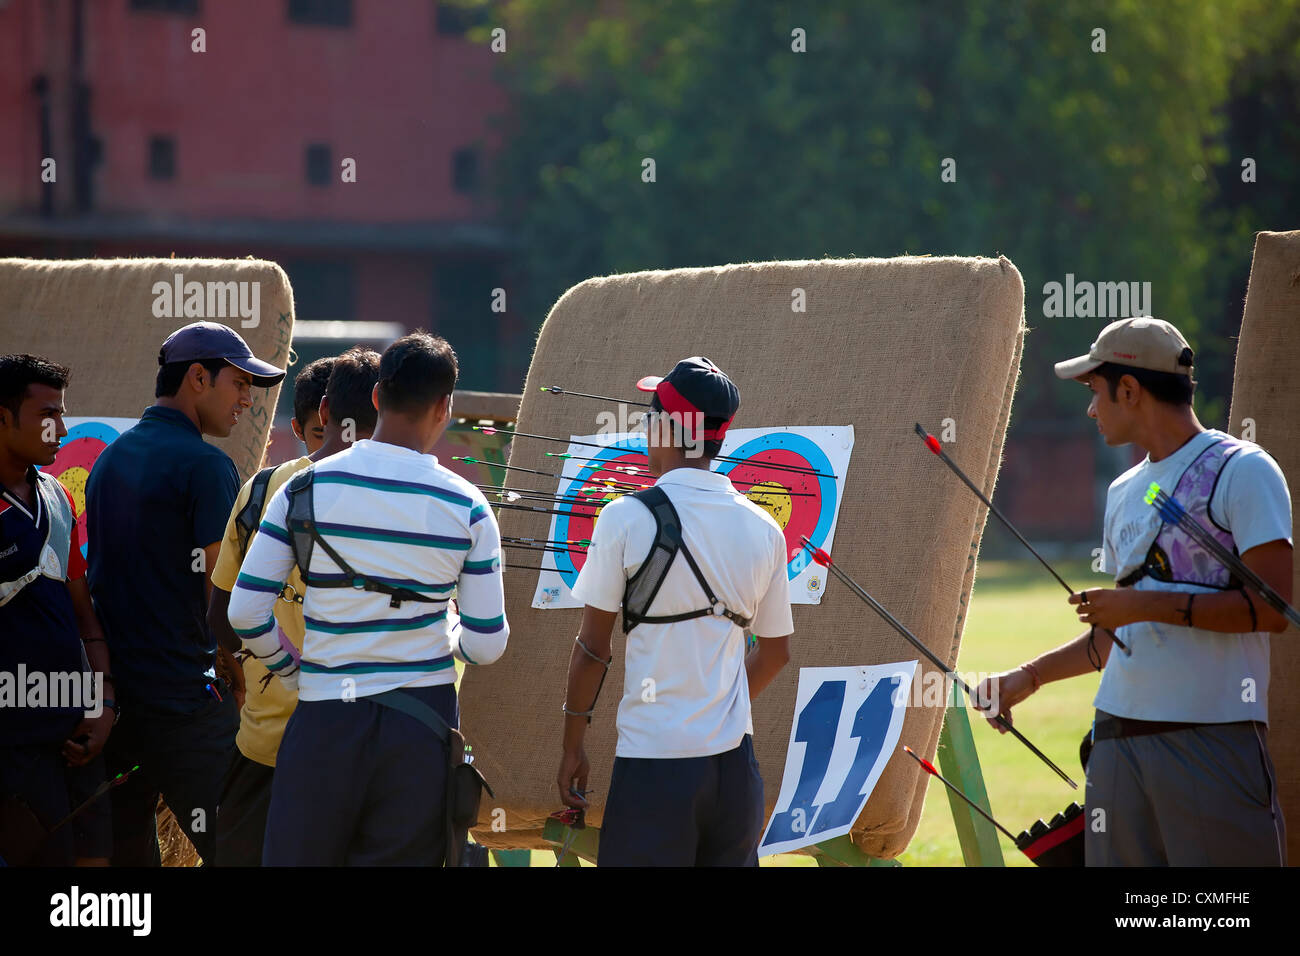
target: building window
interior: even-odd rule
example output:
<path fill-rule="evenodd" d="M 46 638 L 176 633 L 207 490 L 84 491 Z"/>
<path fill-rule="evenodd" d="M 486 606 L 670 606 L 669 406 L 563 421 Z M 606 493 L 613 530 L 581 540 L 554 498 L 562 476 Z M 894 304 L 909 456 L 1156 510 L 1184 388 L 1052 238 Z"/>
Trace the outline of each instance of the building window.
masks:
<path fill-rule="evenodd" d="M 315 186 L 328 186 L 331 181 L 331 155 L 330 146 L 323 144 L 309 144 L 306 149 L 305 158 L 307 184 Z"/>
<path fill-rule="evenodd" d="M 352 25 L 352 0 L 288 0 L 288 17 L 291 22 L 310 25 L 329 26 L 348 28 Z"/>
<path fill-rule="evenodd" d="M 431 330 L 452 342 L 457 353 L 460 372 L 458 382 L 460 388 L 491 391 L 509 388 L 500 379 L 502 340 L 502 316 L 492 312 L 493 290 L 504 285 L 499 265 L 493 261 L 471 260 L 449 260 L 434 265 Z"/>
<path fill-rule="evenodd" d="M 293 291 L 295 314 L 297 318 L 309 320 L 351 320 L 356 318 L 355 266 L 351 260 L 296 260 L 283 263 Z"/>
<path fill-rule="evenodd" d="M 468 9 L 450 3 L 438 2 L 436 8 L 436 30 L 439 35 L 456 36 L 464 35 L 469 29 L 487 24 L 489 11 L 485 8 Z"/>
<path fill-rule="evenodd" d="M 479 152 L 477 148 L 471 147 L 456 150 L 453 156 L 453 167 L 452 176 L 454 189 L 459 193 L 468 194 L 473 194 L 478 191 L 480 183 L 480 171 Z"/>
<path fill-rule="evenodd" d="M 194 16 L 199 13 L 199 0 L 131 0 L 130 5 L 131 9 L 137 11 L 168 13 Z"/>
<path fill-rule="evenodd" d="M 155 180 L 171 180 L 175 178 L 175 143 L 172 137 L 150 137 L 148 153 L 149 177 Z"/>

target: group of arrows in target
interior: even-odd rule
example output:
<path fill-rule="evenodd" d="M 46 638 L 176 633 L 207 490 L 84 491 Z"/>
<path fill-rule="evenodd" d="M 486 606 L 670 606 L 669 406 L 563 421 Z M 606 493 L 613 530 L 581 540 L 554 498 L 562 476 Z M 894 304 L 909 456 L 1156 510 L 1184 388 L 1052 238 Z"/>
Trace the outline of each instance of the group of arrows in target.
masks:
<path fill-rule="evenodd" d="M 612 499 L 653 486 L 656 475 L 639 463 L 595 466 L 583 487 L 567 494 L 506 484 L 476 484 L 477 488 L 498 499 L 497 508 L 569 517 L 591 517 Z M 590 539 L 544 539 L 502 536 L 502 544 L 509 549 L 557 553 L 584 553 L 591 543 Z M 501 435 L 511 439 L 527 439 L 600 449 L 612 447 L 602 444 L 486 426 L 473 426 L 475 430 L 487 435 Z M 778 475 L 783 473 L 833 479 L 837 476 L 814 469 L 780 463 L 760 462 L 719 454 L 714 460 L 747 463 Z M 510 471 L 564 480 L 563 473 L 495 463 L 469 456 L 454 456 L 452 460 L 501 468 Z M 543 386 L 540 391 L 555 396 L 568 396 L 614 402 L 618 399 L 565 389 L 559 386 Z M 605 459 L 567 453 L 544 452 L 546 457 L 564 461 L 599 463 Z M 754 486 L 767 483 L 732 480 L 738 489 L 758 497 L 772 493 L 764 489 L 754 492 Z M 781 497 L 813 497 L 812 493 L 781 489 Z M 540 566 L 506 562 L 508 568 L 546 570 Z M 624 458 L 649 460 L 646 454 L 628 450 Z M 630 405 L 649 406 L 644 402 L 623 402 Z M 599 477 L 604 472 L 618 477 Z"/>
<path fill-rule="evenodd" d="M 616 497 L 652 486 L 655 475 L 640 465 L 619 465 L 595 470 L 586 485 L 573 494 L 550 493 L 543 490 L 484 484 L 476 486 L 502 500 L 495 507 L 557 515 L 577 516 L 572 507 L 599 508 Z M 1175 524 L 1201 543 L 1277 611 L 1300 626 L 1300 614 L 1234 554 L 1226 549 L 1192 516 L 1158 486 L 1153 484 L 1145 497 L 1166 523 Z M 800 542 L 817 564 L 824 566 L 940 671 L 950 675 L 957 686 L 974 701 L 975 692 L 905 626 L 824 551 L 801 534 Z M 1070 594 L 1076 593 L 945 452 L 937 439 L 917 423 L 914 428 L 929 450 L 941 459 Z M 588 539 L 553 540 L 502 536 L 505 547 L 546 552 L 585 552 L 592 542 Z M 1078 784 L 999 713 L 993 721 L 1017 739 L 1073 788 Z M 602 448 L 606 445 L 477 425 L 475 429 L 485 434 Z M 810 468 L 765 462 L 762 468 L 820 477 L 836 477 Z M 557 385 L 540 389 L 547 394 L 616 402 L 614 398 L 567 390 Z M 506 465 L 505 469 L 563 480 L 563 474 Z M 549 458 L 594 462 L 602 459 L 547 452 Z M 1132 652 L 1113 632 L 1103 631 L 1126 656 Z M 455 458 L 473 464 L 498 465 L 469 456 Z M 620 474 L 620 478 L 595 478 L 602 469 Z M 541 570 L 540 566 L 509 564 L 509 568 L 530 567 Z M 727 456 L 717 456 L 718 460 L 741 461 Z M 554 507 L 519 502 L 543 502 Z M 644 406 L 645 402 L 627 402 Z M 802 493 L 785 491 L 792 496 Z"/>

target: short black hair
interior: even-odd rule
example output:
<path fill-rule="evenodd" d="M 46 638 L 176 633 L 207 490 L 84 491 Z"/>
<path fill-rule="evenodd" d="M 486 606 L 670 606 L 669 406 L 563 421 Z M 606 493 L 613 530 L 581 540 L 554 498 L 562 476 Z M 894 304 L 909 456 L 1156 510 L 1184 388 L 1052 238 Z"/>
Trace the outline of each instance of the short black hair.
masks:
<path fill-rule="evenodd" d="M 1118 383 L 1124 375 L 1132 375 L 1141 387 L 1148 392 L 1158 401 L 1177 406 L 1191 405 L 1197 382 L 1191 375 L 1151 370 L 1113 363 L 1104 363 L 1093 371 L 1107 382 L 1111 401 L 1116 400 Z"/>
<path fill-rule="evenodd" d="M 155 390 L 155 397 L 172 397 L 176 395 L 190 367 L 197 362 L 203 366 L 215 380 L 223 368 L 230 364 L 225 359 L 193 359 L 195 360 L 171 362 L 161 365 L 157 374 Z"/>
<path fill-rule="evenodd" d="M 720 453 L 723 442 L 719 439 L 710 439 L 706 440 L 691 440 L 689 447 L 701 447 L 701 457 L 708 459 L 716 458 Z M 669 421 L 675 443 L 685 452 L 688 447 L 687 439 L 683 427 L 676 418 L 670 417 Z M 706 418 L 703 421 L 705 430 L 713 430 L 721 426 L 726 420 Z"/>
<path fill-rule="evenodd" d="M 70 369 L 42 357 L 26 353 L 0 354 L 0 405 L 12 412 L 15 419 L 19 416 L 21 407 L 29 386 L 34 384 L 47 386 L 58 389 L 65 389 L 70 379 Z"/>
<path fill-rule="evenodd" d="M 379 377 L 381 357 L 375 350 L 356 345 L 333 360 L 333 369 L 328 381 L 326 392 L 331 420 L 343 422 L 350 419 L 354 422 L 356 430 L 362 432 L 373 432 L 377 421 L 377 413 L 372 400 L 372 394 Z"/>
<path fill-rule="evenodd" d="M 295 418 L 301 427 L 305 428 L 309 414 L 318 410 L 321 399 L 326 393 L 327 385 L 336 361 L 335 357 L 324 357 L 316 360 L 307 365 L 294 379 L 293 409 Z"/>
<path fill-rule="evenodd" d="M 420 330 L 394 341 L 382 355 L 379 368 L 379 409 L 413 415 L 420 415 L 430 406 L 454 391 L 458 375 L 457 359 L 454 350 L 445 339 Z"/>

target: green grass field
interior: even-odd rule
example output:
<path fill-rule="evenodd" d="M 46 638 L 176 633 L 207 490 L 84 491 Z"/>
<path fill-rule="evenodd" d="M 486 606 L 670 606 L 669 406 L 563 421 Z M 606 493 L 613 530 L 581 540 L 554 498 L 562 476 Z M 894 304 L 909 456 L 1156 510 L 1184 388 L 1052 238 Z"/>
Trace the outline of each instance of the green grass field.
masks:
<path fill-rule="evenodd" d="M 972 714 L 972 730 L 994 818 L 1016 834 L 1038 819 L 1048 820 L 1072 801 L 1083 803 L 1083 775 L 1078 758 L 1079 743 L 1090 726 L 1099 674 L 1048 685 L 1015 710 L 1015 726 L 1081 785 L 1075 792 L 1014 738 L 998 733 L 981 718 Z M 1082 630 L 1063 588 L 1035 561 L 1022 562 L 980 562 L 958 665 L 960 673 L 1006 670 L 1077 635 Z M 949 866 L 963 865 L 944 786 L 932 778 L 920 824 L 907 850 L 899 858 L 904 865 Z M 1060 574 L 1076 588 L 1109 583 L 1084 561 L 1053 563 Z M 1005 836 L 999 835 L 1007 865 L 1033 866 Z"/>
<path fill-rule="evenodd" d="M 1078 761 L 1078 744 L 1090 725 L 1099 674 L 1048 685 L 1015 710 L 1015 726 L 1078 782 L 1081 789 L 1073 791 L 1013 737 L 1000 734 L 971 710 L 972 730 L 993 814 L 1010 831 L 1018 833 L 1039 818 L 1047 820 L 1074 801 L 1083 803 L 1083 774 Z M 967 681 L 973 672 L 998 672 L 1015 666 L 1076 636 L 1081 631 L 1064 589 L 1037 563 L 1032 560 L 1011 562 L 980 562 L 957 668 Z M 920 825 L 899 862 L 907 866 L 962 866 L 963 861 L 944 785 L 931 778 Z M 1053 564 L 1066 580 L 1078 588 L 1109 583 L 1105 576 L 1093 573 L 1087 561 L 1062 561 Z M 782 855 L 761 860 L 763 866 L 816 866 L 814 859 L 799 855 Z M 998 834 L 1007 865 L 1033 866 L 1005 836 Z M 554 866 L 554 854 L 535 850 L 533 866 Z"/>

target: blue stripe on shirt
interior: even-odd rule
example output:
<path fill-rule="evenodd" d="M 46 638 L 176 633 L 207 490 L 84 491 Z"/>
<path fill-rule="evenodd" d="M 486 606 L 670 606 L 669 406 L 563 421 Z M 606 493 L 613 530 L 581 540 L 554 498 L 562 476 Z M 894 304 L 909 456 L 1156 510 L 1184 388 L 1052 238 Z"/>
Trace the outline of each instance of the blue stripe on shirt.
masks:
<path fill-rule="evenodd" d="M 236 579 L 236 586 L 253 591 L 279 594 L 284 588 L 283 584 L 241 572 Z"/>
<path fill-rule="evenodd" d="M 345 673 L 408 672 L 420 671 L 433 672 L 444 670 L 454 666 L 454 658 L 449 655 L 439 658 L 414 662 L 356 662 L 333 666 L 320 665 L 304 659 L 300 662 L 301 670 L 307 673 L 320 673 L 324 674 Z"/>
<path fill-rule="evenodd" d="M 251 629 L 243 630 L 232 627 L 233 632 L 242 639 L 249 640 L 270 632 L 277 625 L 273 616 L 264 623 Z"/>
<path fill-rule="evenodd" d="M 282 543 L 288 545 L 292 544 L 291 537 L 288 531 L 264 519 L 259 526 L 259 533 L 265 534 Z"/>
<path fill-rule="evenodd" d="M 388 584 L 401 586 L 417 592 L 425 592 L 444 593 L 452 591 L 456 586 L 455 582 L 447 584 L 426 584 L 409 579 L 372 575 L 366 575 L 369 579 Z M 313 582 L 323 582 L 342 581 L 350 584 L 354 580 L 354 576 L 341 573 L 321 573 L 312 575 Z"/>
<path fill-rule="evenodd" d="M 473 503 L 469 497 L 444 489 L 418 482 L 389 479 L 338 471 L 322 472 L 318 471 L 314 480 L 316 484 L 334 483 L 400 493 L 422 494 L 467 507 Z"/>
<path fill-rule="evenodd" d="M 317 529 L 331 536 L 376 541 L 399 543 L 450 550 L 469 550 L 471 543 L 470 539 L 453 536 L 424 534 L 344 524 L 317 522 Z"/>
<path fill-rule="evenodd" d="M 338 634 L 349 634 L 353 633 L 416 630 L 438 622 L 446 618 L 447 610 L 443 610 L 404 620 L 383 619 L 345 623 L 334 623 L 312 618 L 304 615 L 304 621 L 307 627 L 317 631 Z"/>
<path fill-rule="evenodd" d="M 501 630 L 505 624 L 504 613 L 493 618 L 483 619 L 474 618 L 462 613 L 460 618 L 463 628 L 470 631 L 480 633 L 494 633 Z"/>
<path fill-rule="evenodd" d="M 499 566 L 499 557 L 494 557 L 487 559 L 466 561 L 462 568 L 462 573 L 467 574 L 490 574 L 497 570 Z"/>

